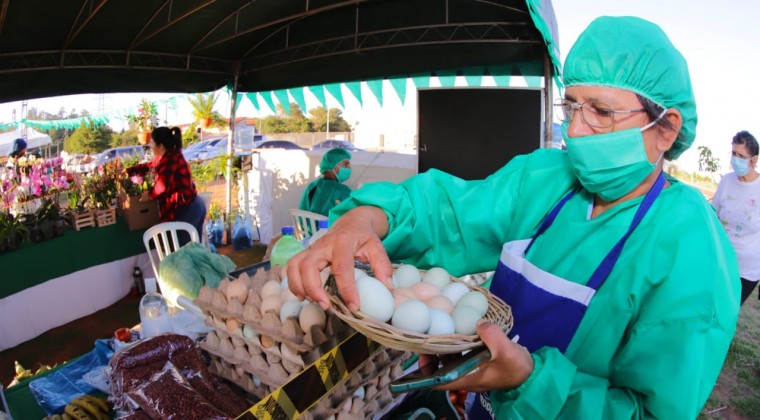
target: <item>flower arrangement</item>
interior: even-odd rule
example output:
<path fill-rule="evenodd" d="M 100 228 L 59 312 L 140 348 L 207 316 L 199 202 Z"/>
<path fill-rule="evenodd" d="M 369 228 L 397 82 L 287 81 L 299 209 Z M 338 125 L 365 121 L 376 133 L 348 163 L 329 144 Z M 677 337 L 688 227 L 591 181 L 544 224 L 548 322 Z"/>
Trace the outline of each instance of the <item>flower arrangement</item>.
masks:
<path fill-rule="evenodd" d="M 0 209 L 6 211 L 13 210 L 15 205 L 48 197 L 54 196 L 57 202 L 58 194 L 70 188 L 72 177 L 62 168 L 63 162 L 62 158 L 47 159 L 24 156 L 15 160 L 12 168 L 7 167 L 0 170 Z"/>
<path fill-rule="evenodd" d="M 139 196 L 149 191 L 153 185 L 153 180 L 149 173 L 142 177 L 142 175 L 137 174 L 132 176 L 126 176 L 120 179 L 120 184 L 127 195 L 132 197 Z"/>
<path fill-rule="evenodd" d="M 136 114 L 129 114 L 125 116 L 129 124 L 135 126 L 139 132 L 148 132 L 152 131 L 154 127 L 158 125 L 158 113 L 156 104 L 145 99 L 142 99 L 140 103 Z"/>
<path fill-rule="evenodd" d="M 96 168 L 98 169 L 82 181 L 82 196 L 84 197 L 83 204 L 93 208 L 104 209 L 111 207 L 115 201 L 117 196 L 117 184 L 116 182 L 118 171 L 116 164 L 110 163 Z"/>

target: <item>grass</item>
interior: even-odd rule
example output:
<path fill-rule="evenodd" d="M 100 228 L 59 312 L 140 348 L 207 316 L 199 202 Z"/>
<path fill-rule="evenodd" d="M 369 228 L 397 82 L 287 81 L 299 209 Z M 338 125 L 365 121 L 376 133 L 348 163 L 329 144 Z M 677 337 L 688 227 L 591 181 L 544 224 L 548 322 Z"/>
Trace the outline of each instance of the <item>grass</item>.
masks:
<path fill-rule="evenodd" d="M 760 419 L 760 302 L 757 298 L 757 289 L 748 299 L 742 307 L 736 332 L 718 381 L 707 403 L 700 414 L 699 419 Z"/>

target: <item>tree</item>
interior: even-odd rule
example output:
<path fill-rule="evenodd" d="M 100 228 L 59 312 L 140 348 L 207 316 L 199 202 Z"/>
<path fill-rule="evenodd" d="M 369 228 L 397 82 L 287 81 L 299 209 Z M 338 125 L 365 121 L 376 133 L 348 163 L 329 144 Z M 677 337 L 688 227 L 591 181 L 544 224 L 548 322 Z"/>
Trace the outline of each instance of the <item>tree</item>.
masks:
<path fill-rule="evenodd" d="M 719 158 L 714 157 L 712 151 L 708 147 L 704 146 L 698 146 L 699 154 L 699 170 L 704 172 L 708 172 L 714 181 L 715 181 L 714 175 L 720 170 Z"/>
<path fill-rule="evenodd" d="M 290 103 L 289 105 L 290 115 L 286 114 L 284 109 L 281 104 L 277 104 L 277 115 L 283 119 L 283 126 L 284 132 L 298 133 L 310 131 L 310 124 L 308 119 L 304 115 L 300 107 L 295 103 Z"/>
<path fill-rule="evenodd" d="M 329 125 L 330 132 L 351 132 L 351 125 L 342 117 L 342 111 L 338 108 L 330 108 L 329 118 L 330 120 L 330 127 Z M 311 117 L 310 121 L 312 127 L 312 131 L 319 132 L 323 132 L 327 131 L 327 110 L 323 107 L 319 107 L 309 110 Z"/>
<path fill-rule="evenodd" d="M 281 117 L 274 115 L 268 116 L 262 119 L 260 127 L 260 132 L 264 134 L 281 133 L 286 133 L 287 131 L 284 127 L 284 121 Z"/>
<path fill-rule="evenodd" d="M 96 126 L 91 120 L 87 123 L 82 123 L 65 142 L 63 149 L 70 153 L 85 153 L 90 154 L 99 152 L 108 148 L 111 143 L 113 131 L 109 126 L 105 125 Z"/>
<path fill-rule="evenodd" d="M 131 129 L 129 130 L 123 131 L 120 133 L 112 133 L 112 135 L 110 143 L 110 147 L 116 147 L 132 145 L 138 145 L 137 132 Z"/>

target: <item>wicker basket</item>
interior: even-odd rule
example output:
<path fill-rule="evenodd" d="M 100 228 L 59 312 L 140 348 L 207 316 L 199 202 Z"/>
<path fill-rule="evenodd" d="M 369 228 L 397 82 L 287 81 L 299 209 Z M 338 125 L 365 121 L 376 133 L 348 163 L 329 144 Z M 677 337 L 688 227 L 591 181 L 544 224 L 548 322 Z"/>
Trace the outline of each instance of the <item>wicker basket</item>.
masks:
<path fill-rule="evenodd" d="M 432 336 L 425 334 L 407 331 L 396 328 L 389 323 L 380 322 L 371 318 L 359 311 L 350 311 L 338 295 L 334 277 L 331 275 L 326 284 L 332 303 L 330 311 L 359 332 L 371 339 L 389 348 L 425 354 L 443 354 L 458 353 L 469 349 L 484 346 L 478 335 L 449 334 Z M 471 285 L 456 278 L 452 277 L 452 282 L 464 283 L 469 289 L 479 291 L 487 297 L 489 306 L 486 315 L 482 318 L 500 326 L 505 333 L 509 332 L 513 325 L 513 319 L 510 307 L 502 300 L 483 287 Z"/>

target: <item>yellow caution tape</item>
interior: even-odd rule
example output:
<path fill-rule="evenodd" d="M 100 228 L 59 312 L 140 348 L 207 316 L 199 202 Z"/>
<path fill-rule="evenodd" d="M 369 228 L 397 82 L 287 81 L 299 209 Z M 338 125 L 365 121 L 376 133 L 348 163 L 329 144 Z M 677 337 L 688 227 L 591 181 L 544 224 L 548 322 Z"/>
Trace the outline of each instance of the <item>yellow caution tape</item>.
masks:
<path fill-rule="evenodd" d="M 337 346 L 326 353 L 286 383 L 277 389 L 239 416 L 235 420 L 283 420 L 296 419 L 306 412 L 382 348 L 379 344 L 358 333 L 354 333 Z"/>

